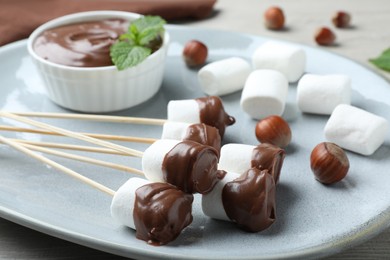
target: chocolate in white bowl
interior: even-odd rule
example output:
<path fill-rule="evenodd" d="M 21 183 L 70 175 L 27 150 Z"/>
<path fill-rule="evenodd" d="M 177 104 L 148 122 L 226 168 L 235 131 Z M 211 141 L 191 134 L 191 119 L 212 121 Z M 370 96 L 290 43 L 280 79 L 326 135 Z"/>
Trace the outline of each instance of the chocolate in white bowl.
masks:
<path fill-rule="evenodd" d="M 61 60 L 54 60 L 42 55 L 42 49 L 48 46 L 42 45 L 37 47 L 37 40 L 46 32 L 53 29 L 72 24 L 78 24 L 109 20 L 121 21 L 125 20 L 130 22 L 142 16 L 135 13 L 116 11 L 93 11 L 72 14 L 57 18 L 46 23 L 38 27 L 30 36 L 27 43 L 28 51 L 37 67 L 45 87 L 48 96 L 52 101 L 61 106 L 72 110 L 84 112 L 108 112 L 120 110 L 132 107 L 144 102 L 157 93 L 161 86 L 164 70 L 169 41 L 169 34 L 165 30 L 162 39 L 162 45 L 141 63 L 133 67 L 120 71 L 113 65 L 104 63 L 100 63 L 96 66 L 92 63 L 87 64 L 82 62 L 78 64 L 65 63 Z"/>

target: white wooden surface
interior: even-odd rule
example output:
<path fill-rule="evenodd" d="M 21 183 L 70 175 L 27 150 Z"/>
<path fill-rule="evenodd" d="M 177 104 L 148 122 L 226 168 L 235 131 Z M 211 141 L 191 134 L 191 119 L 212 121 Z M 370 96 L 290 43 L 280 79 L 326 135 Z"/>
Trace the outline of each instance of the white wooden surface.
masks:
<path fill-rule="evenodd" d="M 320 47 L 347 57 L 356 61 L 376 71 L 390 81 L 390 73 L 379 71 L 369 63 L 367 59 L 378 56 L 385 48 L 390 47 L 390 0 L 331 0 L 321 1 L 299 0 L 292 1 L 288 0 L 273 1 L 269 0 L 219 0 L 216 6 L 216 11 L 212 18 L 197 22 L 189 21 L 180 23 L 189 26 L 227 30 L 271 37 L 316 46 L 312 36 L 316 28 L 323 25 L 332 26 L 330 20 L 333 13 L 337 10 L 345 10 L 352 14 L 353 28 L 335 30 L 338 45 L 331 47 Z M 0 218 L 0 259 L 40 259 L 44 260 L 61 259 L 125 259 L 119 257 L 70 243 L 23 227 Z M 333 259 L 390 259 L 390 229 L 363 244 L 328 258 Z M 281 32 L 271 31 L 264 28 L 262 15 L 265 9 L 272 5 L 278 5 L 283 8 L 286 16 L 287 29 Z"/>

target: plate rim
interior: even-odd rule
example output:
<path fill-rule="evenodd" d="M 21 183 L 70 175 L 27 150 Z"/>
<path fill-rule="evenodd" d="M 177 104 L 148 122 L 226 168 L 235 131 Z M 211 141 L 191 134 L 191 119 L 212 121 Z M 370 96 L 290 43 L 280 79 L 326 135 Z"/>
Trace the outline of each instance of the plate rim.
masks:
<path fill-rule="evenodd" d="M 184 255 L 164 255 L 160 252 L 152 252 L 143 250 L 135 247 L 130 250 L 125 250 L 114 243 L 109 243 L 96 238 L 72 231 L 40 221 L 40 220 L 18 212 L 0 205 L 0 217 L 15 223 L 48 235 L 74 243 L 75 243 L 102 251 L 126 257 L 136 257 L 147 258 L 151 257 L 160 258 L 175 258 L 180 259 Z M 368 240 L 386 229 L 390 226 L 390 204 L 387 209 L 364 225 L 365 229 L 358 228 L 351 231 L 350 236 L 338 236 L 335 240 L 320 245 L 309 247 L 295 252 L 269 256 L 243 257 L 239 259 L 292 259 L 304 257 L 312 257 L 325 256 L 339 252 Z M 167 30 L 187 30 L 205 32 L 209 33 L 216 32 L 233 34 L 238 36 L 262 39 L 266 40 L 270 39 L 282 42 L 291 43 L 328 54 L 334 55 L 351 62 L 369 71 L 385 81 L 389 85 L 389 81 L 382 75 L 376 72 L 373 68 L 336 53 L 307 45 L 281 40 L 256 35 L 213 29 L 196 28 L 177 25 L 168 25 Z M 23 48 L 27 43 L 27 39 L 23 39 L 0 47 L 0 55 L 19 48 Z M 231 259 L 227 256 L 212 259 Z M 191 257 L 187 259 L 199 259 L 199 256 Z M 130 251 L 132 255 L 128 255 Z"/>

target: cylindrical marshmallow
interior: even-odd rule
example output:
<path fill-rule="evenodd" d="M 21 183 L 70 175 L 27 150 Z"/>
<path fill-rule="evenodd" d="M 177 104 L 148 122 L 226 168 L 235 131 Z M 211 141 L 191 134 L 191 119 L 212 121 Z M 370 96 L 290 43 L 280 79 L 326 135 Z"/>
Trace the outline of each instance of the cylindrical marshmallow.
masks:
<path fill-rule="evenodd" d="M 244 144 L 232 143 L 222 145 L 221 149 L 221 153 L 219 162 L 218 167 L 220 170 L 224 170 L 228 172 L 234 172 L 240 174 L 251 168 L 251 162 L 253 151 L 256 146 Z"/>
<path fill-rule="evenodd" d="M 333 142 L 345 149 L 364 155 L 370 155 L 374 153 L 384 141 L 385 138 L 389 130 L 389 124 L 386 119 L 356 107 L 349 105 L 341 104 L 336 107 L 332 113 L 325 127 L 325 136 L 328 141 Z"/>
<path fill-rule="evenodd" d="M 201 123 L 200 120 L 200 113 L 199 106 L 198 102 L 194 99 L 188 99 L 184 100 L 170 100 L 167 106 L 167 117 L 168 121 L 172 121 L 188 123 Z"/>
<path fill-rule="evenodd" d="M 229 94 L 242 89 L 245 83 L 246 78 L 247 78 L 251 71 L 251 67 L 249 63 L 245 60 L 241 58 L 237 57 L 233 57 L 221 60 L 210 63 L 199 70 L 198 74 L 198 78 L 202 89 L 206 94 L 211 95 L 217 95 L 219 96 Z"/>
<path fill-rule="evenodd" d="M 336 106 L 340 104 L 351 104 L 351 81 L 349 77 L 345 75 L 322 75 L 306 74 L 298 81 L 297 92 L 297 100 L 298 106 L 302 112 L 330 115 Z"/>
<path fill-rule="evenodd" d="M 230 221 L 229 217 L 226 214 L 223 204 L 222 197 L 222 193 L 223 189 L 226 184 L 227 183 L 232 181 L 240 176 L 240 174 L 235 173 L 231 172 L 227 172 L 224 178 L 217 183 L 214 188 L 211 192 L 207 194 L 202 196 L 202 209 L 205 215 L 215 219 Z"/>
<path fill-rule="evenodd" d="M 176 122 L 175 122 L 168 121 L 164 123 L 162 133 L 161 139 L 165 139 L 182 140 L 186 134 L 188 128 L 191 124 L 190 123 Z"/>
<path fill-rule="evenodd" d="M 125 183 L 116 191 L 111 203 L 111 215 L 114 219 L 120 223 L 133 229 L 137 229 L 135 227 L 133 215 L 134 208 L 136 195 L 136 190 L 142 186 L 151 182 L 141 178 L 131 178 Z"/>
<path fill-rule="evenodd" d="M 289 44 L 281 43 L 272 41 L 268 41 L 257 48 L 252 57 L 252 61 L 254 69 L 270 69 L 277 70 L 284 74 L 289 82 L 296 82 L 301 76 L 304 73 L 306 64 L 306 55 L 303 49 L 299 47 Z"/>
<path fill-rule="evenodd" d="M 175 146 L 180 142 L 180 140 L 162 139 L 155 142 L 148 147 L 144 152 L 142 158 L 142 166 L 145 177 L 149 180 L 153 182 L 165 182 L 162 170 L 162 166 L 164 159 L 165 155 Z"/>
<path fill-rule="evenodd" d="M 256 70 L 251 73 L 246 81 L 242 94 L 240 104 L 242 109 L 254 119 L 261 119 L 271 115 L 282 115 L 284 110 L 288 91 L 288 83 L 286 77 L 281 73 L 275 70 Z"/>

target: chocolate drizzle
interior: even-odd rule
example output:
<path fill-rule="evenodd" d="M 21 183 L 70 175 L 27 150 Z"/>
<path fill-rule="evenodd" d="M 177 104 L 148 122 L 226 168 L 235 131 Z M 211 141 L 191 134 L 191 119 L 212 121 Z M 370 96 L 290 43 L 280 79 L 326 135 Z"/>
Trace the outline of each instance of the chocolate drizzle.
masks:
<path fill-rule="evenodd" d="M 221 145 L 221 137 L 220 137 L 218 129 L 214 127 L 201 123 L 199 124 L 194 124 L 190 125 L 187 129 L 186 134 L 183 139 L 184 140 L 188 140 L 196 142 L 202 144 L 210 146 L 216 149 L 217 152 L 220 153 Z"/>
<path fill-rule="evenodd" d="M 33 47 L 35 52 L 41 57 L 49 61 L 59 64 L 78 67 L 91 67 L 108 66 L 112 65 L 110 54 L 110 47 L 118 38 L 122 34 L 127 31 L 129 22 L 122 19 L 106 19 L 106 20 L 86 22 L 71 24 L 49 29 L 43 32 L 36 40 Z"/>
<path fill-rule="evenodd" d="M 180 234 L 182 230 L 192 222 L 192 210 L 193 194 L 187 194 L 178 189 L 174 186 L 167 183 L 151 183 L 140 187 L 136 191 L 133 215 L 137 238 L 146 241 L 150 244 L 158 246 L 159 245 L 163 245 L 172 241 Z"/>
<path fill-rule="evenodd" d="M 245 230 L 251 232 L 258 232 L 267 228 L 275 222 L 275 183 L 273 177 L 268 172 L 268 170 L 261 171 L 256 168 L 252 168 L 241 175 L 236 179 L 226 184 L 223 189 L 222 194 L 222 200 L 225 211 L 228 217 L 240 227 Z"/>
<path fill-rule="evenodd" d="M 194 99 L 198 102 L 200 114 L 200 121 L 205 124 L 216 127 L 219 131 L 221 138 L 223 138 L 226 127 L 235 123 L 235 118 L 227 114 L 224 109 L 222 102 L 220 98 L 216 96 L 210 96 Z"/>
<path fill-rule="evenodd" d="M 203 194 L 210 192 L 218 181 L 224 177 L 225 173 L 224 171 L 217 170 L 218 158 L 218 153 L 214 148 L 191 141 L 186 140 L 179 143 L 170 150 L 165 156 L 162 165 L 164 180 L 169 183 L 176 186 L 183 191 L 189 193 L 193 193 L 197 192 Z"/>
<path fill-rule="evenodd" d="M 266 143 L 262 143 L 254 148 L 252 154 L 251 163 L 251 167 L 255 167 L 261 170 L 267 170 L 274 177 L 275 183 L 278 183 L 279 178 L 281 170 L 285 156 L 285 151 L 278 146 Z"/>

